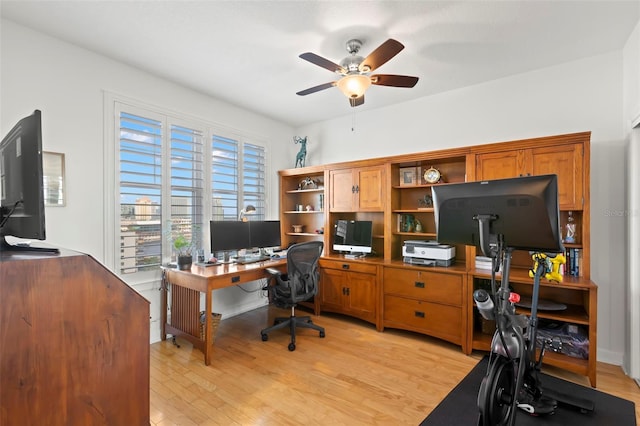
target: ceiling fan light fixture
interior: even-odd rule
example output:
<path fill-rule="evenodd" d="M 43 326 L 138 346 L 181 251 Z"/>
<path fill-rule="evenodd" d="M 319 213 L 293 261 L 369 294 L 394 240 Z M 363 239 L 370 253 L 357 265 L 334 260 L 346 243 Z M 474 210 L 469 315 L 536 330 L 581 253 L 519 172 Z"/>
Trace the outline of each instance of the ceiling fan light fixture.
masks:
<path fill-rule="evenodd" d="M 340 79 L 337 83 L 338 88 L 342 91 L 347 98 L 351 99 L 358 98 L 364 95 L 365 91 L 370 87 L 371 83 L 370 77 L 365 75 L 357 74 L 347 75 Z"/>

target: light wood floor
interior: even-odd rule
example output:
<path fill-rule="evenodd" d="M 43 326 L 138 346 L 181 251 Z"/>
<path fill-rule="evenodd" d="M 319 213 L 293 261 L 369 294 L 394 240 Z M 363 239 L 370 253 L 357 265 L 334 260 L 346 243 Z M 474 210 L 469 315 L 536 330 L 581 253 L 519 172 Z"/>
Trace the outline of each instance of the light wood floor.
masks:
<path fill-rule="evenodd" d="M 317 331 L 301 330 L 297 342 L 297 349 L 293 352 L 287 351 L 288 333 L 282 330 L 271 334 L 267 343 L 260 340 L 260 329 L 271 324 L 276 314 L 287 316 L 288 312 L 271 307 L 265 307 L 222 321 L 218 329 L 212 365 L 204 366 L 202 353 L 185 341 L 177 340 L 181 347 L 177 349 L 169 340 L 151 345 L 151 425 L 418 425 L 473 367 L 484 354 L 463 355 L 459 347 L 417 334 L 389 329 L 379 334 L 372 325 L 342 316 L 330 314 L 314 317 L 314 322 L 326 328 L 326 338 L 319 338 Z M 636 402 L 636 421 L 640 424 L 640 388 L 617 367 L 598 363 L 598 389 Z M 587 378 L 555 370 L 544 371 L 587 386 Z M 476 407 L 460 407 L 472 410 Z"/>

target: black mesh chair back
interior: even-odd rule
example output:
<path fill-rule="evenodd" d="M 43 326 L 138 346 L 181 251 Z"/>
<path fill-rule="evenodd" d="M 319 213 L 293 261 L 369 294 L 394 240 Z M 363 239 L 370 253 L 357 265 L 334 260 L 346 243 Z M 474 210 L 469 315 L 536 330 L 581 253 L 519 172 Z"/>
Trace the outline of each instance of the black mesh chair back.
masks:
<path fill-rule="evenodd" d="M 319 274 L 318 263 L 324 247 L 323 241 L 311 241 L 293 245 L 287 249 L 287 272 L 275 274 L 276 284 L 269 289 L 273 303 L 280 308 L 291 308 L 291 317 L 279 317 L 275 319 L 274 325 L 261 331 L 262 341 L 268 341 L 268 333 L 288 326 L 290 330 L 291 341 L 288 347 L 290 351 L 295 350 L 296 327 L 310 328 L 319 331 L 320 337 L 325 337 L 324 328 L 314 324 L 309 316 L 295 317 L 295 307 L 298 302 L 307 301 L 317 294 L 319 283 Z"/>
<path fill-rule="evenodd" d="M 277 307 L 289 308 L 299 302 L 308 300 L 317 294 L 319 277 L 318 262 L 323 249 L 323 242 L 315 241 L 292 245 L 287 251 L 287 273 L 276 275 L 277 284 L 272 289 L 272 298 Z"/>

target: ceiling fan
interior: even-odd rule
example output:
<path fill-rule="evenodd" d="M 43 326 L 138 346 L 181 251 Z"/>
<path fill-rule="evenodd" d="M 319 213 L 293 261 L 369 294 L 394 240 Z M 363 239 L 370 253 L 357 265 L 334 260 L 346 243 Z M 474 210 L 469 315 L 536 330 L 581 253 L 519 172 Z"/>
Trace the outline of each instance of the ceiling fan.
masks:
<path fill-rule="evenodd" d="M 302 53 L 299 57 L 312 63 L 342 76 L 339 80 L 319 85 L 297 92 L 297 95 L 303 96 L 336 86 L 346 95 L 352 107 L 364 104 L 364 94 L 371 84 L 385 86 L 413 88 L 418 81 L 418 77 L 388 74 L 370 74 L 376 69 L 388 61 L 404 49 L 404 45 L 393 39 L 389 39 L 383 43 L 364 59 L 358 54 L 363 42 L 354 38 L 345 44 L 349 55 L 338 64 L 310 52 Z"/>

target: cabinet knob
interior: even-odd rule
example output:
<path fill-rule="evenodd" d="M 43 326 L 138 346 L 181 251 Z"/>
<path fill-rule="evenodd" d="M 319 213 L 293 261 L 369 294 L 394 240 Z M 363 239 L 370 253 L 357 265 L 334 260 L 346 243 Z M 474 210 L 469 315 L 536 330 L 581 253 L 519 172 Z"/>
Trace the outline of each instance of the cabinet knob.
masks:
<path fill-rule="evenodd" d="M 415 311 L 414 313 L 416 317 L 421 318 L 425 318 L 425 313 L 421 311 Z"/>
<path fill-rule="evenodd" d="M 356 193 L 359 192 L 359 187 L 357 184 L 355 187 L 355 191 Z"/>
<path fill-rule="evenodd" d="M 418 288 L 425 288 L 425 284 L 424 282 L 420 282 L 416 281 L 414 284 L 415 287 Z"/>
<path fill-rule="evenodd" d="M 349 269 L 350 267 L 350 265 L 348 264 L 342 264 L 342 269 Z"/>
<path fill-rule="evenodd" d="M 352 193 L 355 193 L 356 192 L 356 188 L 353 184 L 352 186 Z"/>

